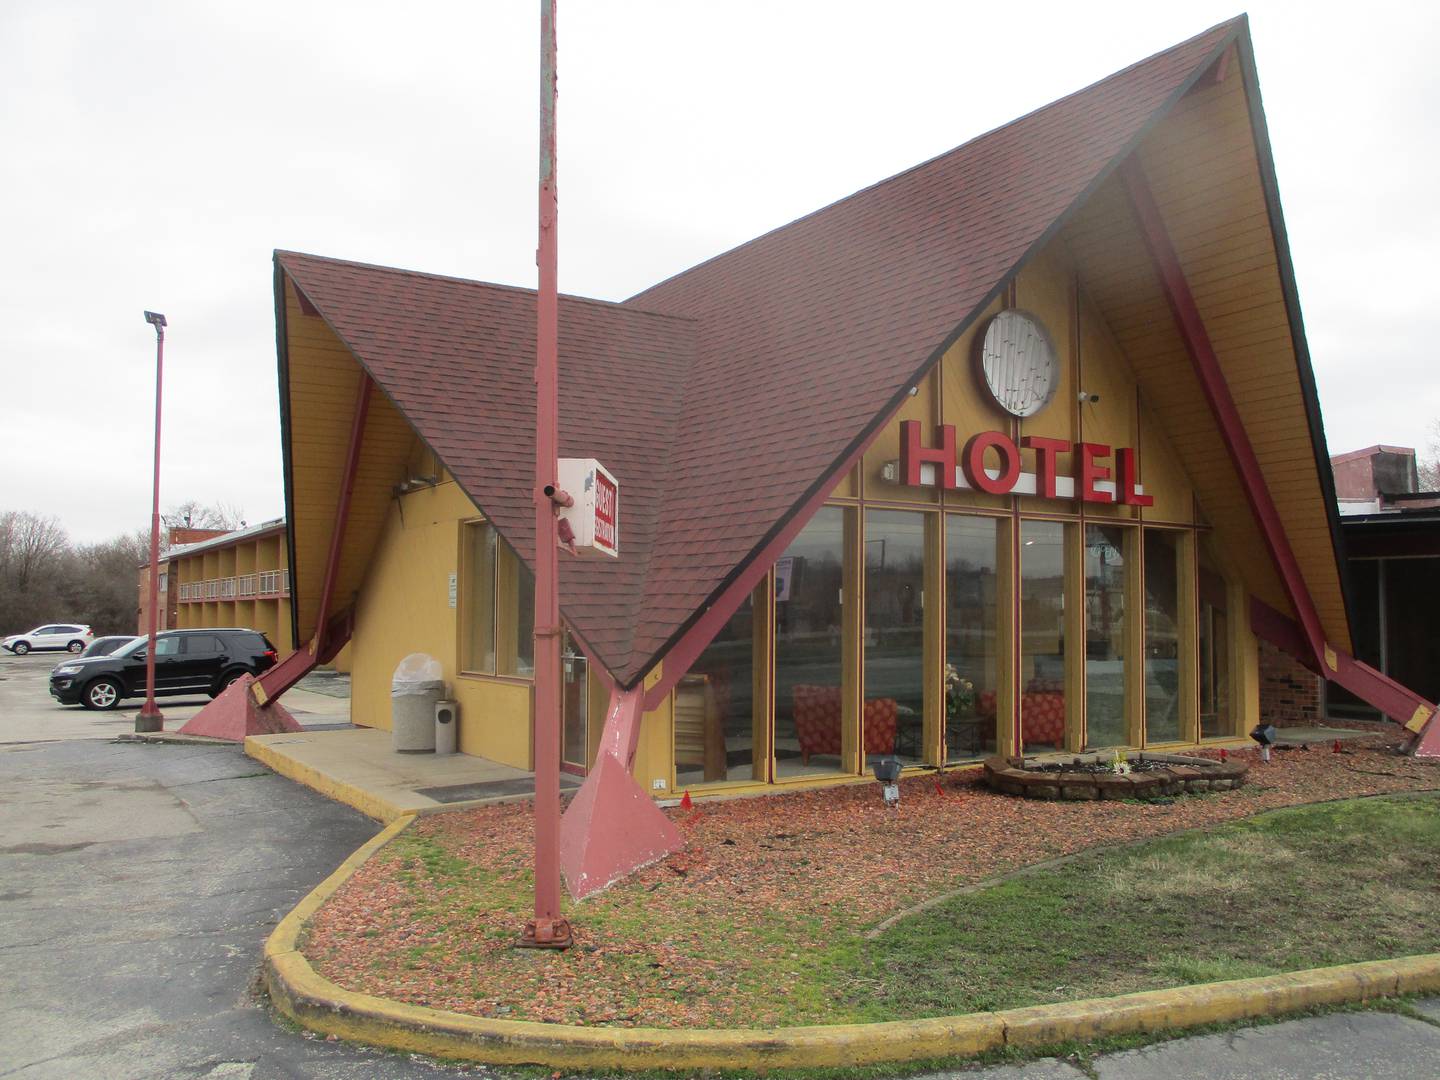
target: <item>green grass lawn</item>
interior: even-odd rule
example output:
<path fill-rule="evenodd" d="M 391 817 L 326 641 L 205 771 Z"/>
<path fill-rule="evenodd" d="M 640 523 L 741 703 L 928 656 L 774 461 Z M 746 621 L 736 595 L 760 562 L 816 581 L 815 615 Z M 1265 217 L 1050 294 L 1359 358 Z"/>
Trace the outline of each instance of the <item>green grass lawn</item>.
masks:
<path fill-rule="evenodd" d="M 1158 839 L 1120 851 L 1090 856 L 964 895 L 906 919 L 872 941 L 837 943 L 827 959 L 838 1013 L 852 1020 L 880 1020 L 1008 1008 L 1421 953 L 1440 950 L 1440 799 L 1426 797 L 1355 800 L 1282 810 L 1201 833 Z"/>
<path fill-rule="evenodd" d="M 303 948 L 322 973 L 353 990 L 480 1015 L 599 1025 L 758 1027 L 892 1020 L 1041 1004 L 1440 950 L 1440 793 L 1302 805 L 1089 854 L 974 889 L 911 915 L 872 939 L 866 934 L 897 907 L 974 880 L 955 874 L 934 874 L 930 888 L 866 906 L 856 901 L 855 886 L 887 897 L 910 866 L 938 854 L 945 827 L 958 843 L 975 843 L 969 830 L 1003 812 L 1031 831 L 1015 843 L 1034 853 L 1037 814 L 1054 812 L 1104 843 L 1130 808 L 1112 804 L 1041 806 L 990 798 L 942 805 L 950 816 L 872 816 L 868 843 L 851 828 L 797 835 L 778 831 L 764 808 L 740 803 L 700 818 L 726 838 L 695 843 L 691 861 L 671 860 L 567 910 L 578 923 L 577 947 L 559 954 L 512 948 L 534 896 L 521 808 L 422 821 L 387 845 L 309 926 Z M 827 878 L 829 853 L 847 844 L 870 858 Z M 933 834 L 915 851 L 882 838 L 929 822 Z M 752 815 L 761 828 L 747 831 L 722 815 Z M 1225 794 L 1182 804 L 1197 815 Z M 1171 820 L 1137 805 L 1134 822 Z M 1265 791 L 1258 783 L 1240 796 L 1252 799 Z"/>

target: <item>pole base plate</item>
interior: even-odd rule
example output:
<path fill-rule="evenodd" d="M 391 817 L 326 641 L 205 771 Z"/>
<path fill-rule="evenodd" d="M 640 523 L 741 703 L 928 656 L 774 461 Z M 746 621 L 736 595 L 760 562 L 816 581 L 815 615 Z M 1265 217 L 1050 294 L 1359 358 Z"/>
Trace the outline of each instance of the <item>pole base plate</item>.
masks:
<path fill-rule="evenodd" d="M 561 918 L 551 920 L 534 920 L 528 921 L 520 938 L 515 945 L 520 948 L 533 948 L 559 950 L 568 949 L 573 943 L 572 929 L 567 919 Z"/>

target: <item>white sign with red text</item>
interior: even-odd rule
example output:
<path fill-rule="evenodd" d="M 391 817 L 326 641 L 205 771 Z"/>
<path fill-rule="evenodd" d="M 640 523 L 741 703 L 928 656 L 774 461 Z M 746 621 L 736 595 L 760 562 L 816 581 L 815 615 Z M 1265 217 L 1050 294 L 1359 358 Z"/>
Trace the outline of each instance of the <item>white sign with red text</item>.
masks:
<path fill-rule="evenodd" d="M 558 509 L 558 517 L 570 524 L 575 554 L 618 557 L 619 525 L 619 486 L 613 475 L 595 459 L 560 458 L 558 464 L 558 485 L 573 501 L 572 506 Z"/>

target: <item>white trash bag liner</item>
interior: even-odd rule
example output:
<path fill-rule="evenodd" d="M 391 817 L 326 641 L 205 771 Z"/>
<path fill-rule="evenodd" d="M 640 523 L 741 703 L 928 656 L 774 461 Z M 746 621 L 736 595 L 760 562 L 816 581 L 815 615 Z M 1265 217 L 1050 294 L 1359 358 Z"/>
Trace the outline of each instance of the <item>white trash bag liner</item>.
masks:
<path fill-rule="evenodd" d="M 443 669 L 440 662 L 426 653 L 412 653 L 404 658 L 396 668 L 392 680 L 392 696 L 398 696 L 427 694 L 443 686 Z"/>

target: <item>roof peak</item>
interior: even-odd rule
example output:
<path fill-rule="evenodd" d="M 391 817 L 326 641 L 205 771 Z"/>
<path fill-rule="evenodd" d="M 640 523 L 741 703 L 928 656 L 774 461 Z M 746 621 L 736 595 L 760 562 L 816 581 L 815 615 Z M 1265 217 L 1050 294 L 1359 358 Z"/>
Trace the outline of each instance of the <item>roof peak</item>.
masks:
<path fill-rule="evenodd" d="M 448 283 L 485 290 L 494 290 L 533 296 L 537 290 L 533 288 L 458 276 L 435 273 L 357 260 L 345 259 L 289 249 L 276 248 L 272 257 L 283 265 L 286 258 L 296 258 L 380 273 L 405 276 L 423 280 Z M 562 292 L 560 298 L 570 302 L 590 304 L 623 311 L 629 314 L 645 315 L 683 323 L 696 322 L 693 317 L 656 311 L 632 305 L 627 301 L 614 301 L 577 294 Z"/>
<path fill-rule="evenodd" d="M 650 293 L 689 273 L 734 253 L 747 249 L 799 224 L 866 195 L 953 156 L 972 149 L 981 143 L 1081 96 L 1091 93 L 1097 88 L 1218 31 L 1242 27 L 1248 24 L 1248 13 L 1229 18 L 1183 40 L 1103 76 L 1075 90 L 1036 107 L 1028 112 L 986 130 L 952 147 L 823 205 L 653 283 L 621 302 L 626 305 L 636 304 Z"/>

